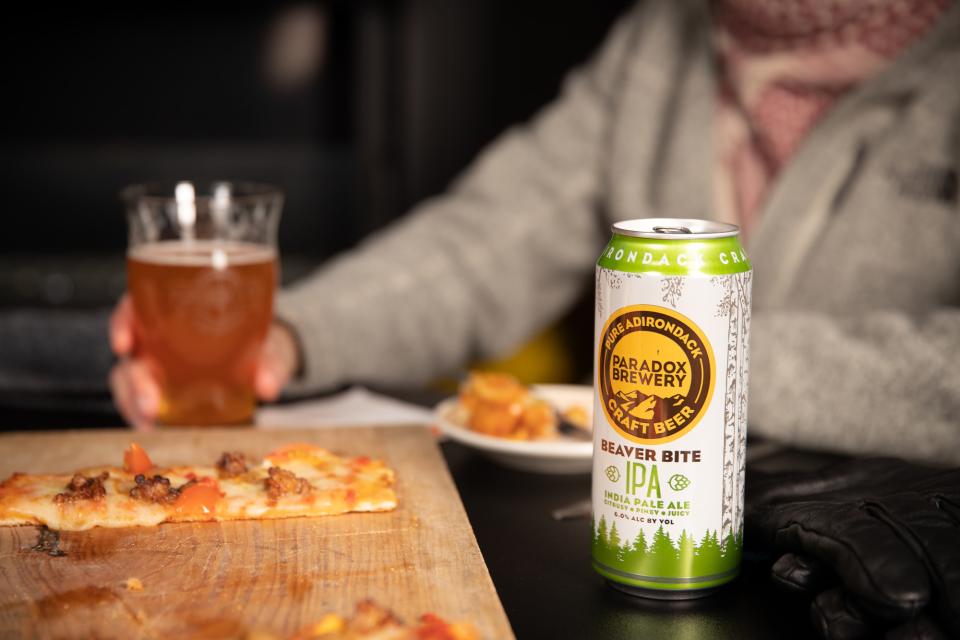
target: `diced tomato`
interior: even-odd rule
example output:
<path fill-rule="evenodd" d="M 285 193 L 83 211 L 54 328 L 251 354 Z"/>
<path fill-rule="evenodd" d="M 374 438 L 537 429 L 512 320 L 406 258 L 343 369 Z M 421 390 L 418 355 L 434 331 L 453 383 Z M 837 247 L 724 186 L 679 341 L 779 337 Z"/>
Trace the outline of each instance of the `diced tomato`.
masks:
<path fill-rule="evenodd" d="M 442 619 L 434 613 L 430 612 L 422 614 L 421 619 L 422 622 L 428 624 L 434 624 L 443 623 Z"/>
<path fill-rule="evenodd" d="M 374 461 L 370 458 L 366 456 L 360 456 L 350 460 L 350 466 L 353 472 L 359 472 L 370 466 L 374 464 Z"/>
<path fill-rule="evenodd" d="M 414 631 L 418 640 L 455 640 L 456 636 L 446 621 L 432 613 L 428 613 L 421 616 L 419 625 Z"/>
<path fill-rule="evenodd" d="M 173 503 L 174 511 L 179 515 L 213 515 L 222 495 L 214 479 L 204 477 L 196 483 L 184 488 L 177 500 Z"/>
<path fill-rule="evenodd" d="M 357 499 L 357 495 L 356 491 L 352 488 L 347 489 L 345 497 L 347 503 L 351 506 L 356 503 Z"/>
<path fill-rule="evenodd" d="M 150 458 L 144 449 L 135 442 L 131 443 L 124 453 L 124 469 L 133 474 L 145 474 L 153 468 L 153 464 Z"/>

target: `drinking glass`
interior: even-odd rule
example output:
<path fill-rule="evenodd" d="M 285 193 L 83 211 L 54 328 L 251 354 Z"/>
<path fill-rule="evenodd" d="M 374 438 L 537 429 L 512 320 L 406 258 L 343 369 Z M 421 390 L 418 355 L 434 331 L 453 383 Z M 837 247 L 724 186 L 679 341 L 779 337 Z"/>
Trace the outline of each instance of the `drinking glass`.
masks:
<path fill-rule="evenodd" d="M 132 185 L 120 193 L 126 207 L 129 234 L 127 261 L 128 289 L 134 311 L 134 327 L 138 351 L 162 389 L 158 423 L 170 426 L 236 425 L 251 423 L 255 408 L 254 378 L 256 363 L 273 317 L 273 302 L 278 280 L 277 230 L 284 196 L 276 187 L 252 183 L 220 181 L 207 184 L 185 182 Z"/>

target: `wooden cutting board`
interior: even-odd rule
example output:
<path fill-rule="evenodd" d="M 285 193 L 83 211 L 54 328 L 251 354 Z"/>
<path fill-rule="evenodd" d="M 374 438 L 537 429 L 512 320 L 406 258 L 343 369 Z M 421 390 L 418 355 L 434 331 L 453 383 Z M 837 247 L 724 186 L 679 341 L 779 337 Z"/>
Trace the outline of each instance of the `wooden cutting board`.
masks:
<path fill-rule="evenodd" d="M 61 537 L 62 558 L 31 550 L 37 541 L 38 527 L 0 527 L 0 637 L 61 638 L 202 638 L 243 637 L 252 630 L 288 634 L 330 612 L 349 614 L 357 601 L 371 597 L 410 621 L 425 612 L 434 612 L 450 620 L 470 620 L 486 639 L 513 637 L 451 477 L 431 434 L 422 427 L 307 430 L 181 430 L 142 435 L 121 431 L 99 431 L 1 435 L 0 440 L 0 478 L 15 472 L 68 472 L 88 465 L 120 463 L 122 451 L 135 436 L 158 465 L 213 462 L 223 450 L 238 450 L 257 457 L 286 442 L 312 442 L 347 455 L 367 455 L 385 460 L 397 473 L 398 509 L 392 512 L 266 521 L 169 524 L 152 527 L 64 532 Z M 127 589 L 127 578 L 140 579 L 143 591 Z"/>

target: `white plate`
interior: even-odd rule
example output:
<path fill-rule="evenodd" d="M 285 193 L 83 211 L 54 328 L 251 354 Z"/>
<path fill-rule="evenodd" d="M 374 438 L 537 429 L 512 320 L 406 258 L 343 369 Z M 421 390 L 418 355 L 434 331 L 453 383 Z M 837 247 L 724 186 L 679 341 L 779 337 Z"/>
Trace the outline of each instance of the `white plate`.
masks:
<path fill-rule="evenodd" d="M 444 400 L 435 407 L 435 417 L 439 426 L 448 437 L 466 446 L 476 449 L 485 456 L 505 466 L 526 471 L 551 474 L 572 474 L 587 473 L 591 472 L 593 444 L 590 440 L 578 440 L 561 435 L 557 439 L 534 441 L 521 441 L 498 438 L 475 432 L 453 420 L 459 400 L 455 397 Z M 536 385 L 531 388 L 534 395 L 550 402 L 562 411 L 574 405 L 581 405 L 592 419 L 593 387 L 578 385 Z"/>

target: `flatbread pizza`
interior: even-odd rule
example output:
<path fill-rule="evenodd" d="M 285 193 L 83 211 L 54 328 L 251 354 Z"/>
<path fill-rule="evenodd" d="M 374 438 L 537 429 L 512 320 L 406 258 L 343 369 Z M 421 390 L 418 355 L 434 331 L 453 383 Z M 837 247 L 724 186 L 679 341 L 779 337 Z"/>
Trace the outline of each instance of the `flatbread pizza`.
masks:
<path fill-rule="evenodd" d="M 146 451 L 134 443 L 125 451 L 123 467 L 107 466 L 82 469 L 70 474 L 39 474 L 15 473 L 0 485 L 0 525 L 44 525 L 55 530 L 76 531 L 99 527 L 153 526 L 166 522 L 215 521 L 337 515 L 352 512 L 388 511 L 397 507 L 393 471 L 381 461 L 363 457 L 342 457 L 312 444 L 291 444 L 277 449 L 260 460 L 252 460 L 238 452 L 226 452 L 210 465 L 155 466 Z"/>

